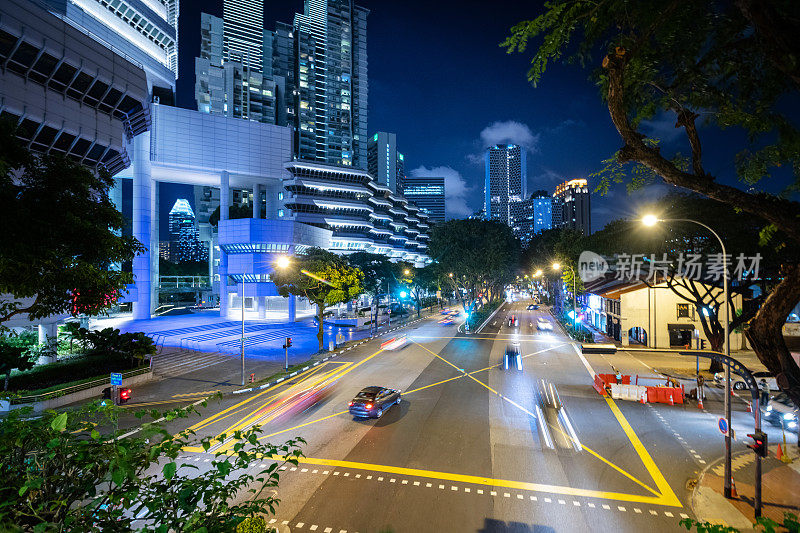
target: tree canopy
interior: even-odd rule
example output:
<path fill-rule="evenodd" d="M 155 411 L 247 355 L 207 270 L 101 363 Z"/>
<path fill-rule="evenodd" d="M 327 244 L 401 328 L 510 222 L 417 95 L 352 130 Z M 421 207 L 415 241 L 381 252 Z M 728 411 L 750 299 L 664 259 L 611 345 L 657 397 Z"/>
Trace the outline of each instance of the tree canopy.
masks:
<path fill-rule="evenodd" d="M 536 86 L 552 62 L 571 62 L 590 68 L 623 145 L 596 175 L 604 192 L 614 183 L 626 182 L 630 190 L 656 179 L 688 189 L 758 217 L 765 223 L 764 237 L 780 232 L 796 244 L 800 243 L 800 204 L 786 196 L 759 191 L 755 186 L 777 174 L 791 175 L 787 194 L 800 186 L 800 134 L 796 122 L 796 107 L 786 103 L 797 101 L 800 84 L 800 43 L 796 38 L 796 29 L 800 24 L 800 4 L 793 0 L 716 2 L 712 0 L 677 0 L 667 3 L 650 0 L 631 2 L 612 0 L 549 0 L 538 17 L 516 24 L 503 44 L 509 52 L 524 52 L 533 39 L 537 41 L 528 78 Z M 790 355 L 782 336 L 782 325 L 800 298 L 800 264 L 788 259 L 780 264 L 780 279 L 744 332 L 762 362 L 777 376 L 779 385 L 800 405 L 800 369 Z M 728 127 L 745 132 L 738 146 L 725 141 L 732 154 L 730 163 L 743 187 L 724 184 L 703 165 L 703 142 Z M 642 122 L 657 116 L 673 117 L 676 125 L 685 135 L 684 151 L 668 152 L 658 139 L 650 138 L 642 130 Z"/>
<path fill-rule="evenodd" d="M 311 248 L 304 253 L 293 257 L 287 267 L 274 269 L 272 278 L 282 296 L 294 295 L 303 297 L 317 305 L 318 333 L 319 349 L 323 350 L 323 327 L 324 311 L 327 307 L 353 299 L 364 291 L 362 284 L 364 276 L 360 270 L 349 265 L 344 258 L 320 248 Z"/>
<path fill-rule="evenodd" d="M 520 254 L 520 243 L 507 225 L 492 221 L 473 219 L 449 220 L 433 228 L 429 248 L 430 255 L 439 265 L 441 272 L 447 272 L 447 278 L 461 300 L 465 310 L 470 310 L 480 295 L 484 294 L 490 300 L 501 294 L 504 287 L 515 278 Z"/>
<path fill-rule="evenodd" d="M 95 314 L 114 303 L 127 284 L 133 281 L 132 274 L 111 268 L 113 264 L 130 262 L 136 254 L 144 249 L 134 238 L 118 234 L 124 223 L 123 217 L 109 197 L 109 189 L 114 185 L 111 177 L 104 170 L 97 173 L 65 157 L 57 155 L 34 156 L 22 146 L 7 123 L 0 125 L 0 215 L 0 250 L 0 325 L 17 314 L 27 313 L 31 320 L 65 312 Z"/>

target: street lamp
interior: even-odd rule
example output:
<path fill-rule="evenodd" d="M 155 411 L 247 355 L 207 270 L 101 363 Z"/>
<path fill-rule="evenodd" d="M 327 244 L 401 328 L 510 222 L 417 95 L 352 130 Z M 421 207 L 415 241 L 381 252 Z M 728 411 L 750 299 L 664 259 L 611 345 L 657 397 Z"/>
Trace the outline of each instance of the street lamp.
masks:
<path fill-rule="evenodd" d="M 722 250 L 723 268 L 723 294 L 725 313 L 724 329 L 725 343 L 725 355 L 730 358 L 729 334 L 730 312 L 729 305 L 727 252 L 724 243 L 718 234 L 709 226 L 701 222 L 690 219 L 661 219 L 652 213 L 642 217 L 642 224 L 651 227 L 660 222 L 688 222 L 701 226 L 710 232 L 718 241 Z M 725 467 L 724 494 L 726 498 L 732 498 L 731 479 L 731 436 L 729 431 L 725 436 L 726 451 L 725 456 Z M 724 406 L 726 422 L 730 428 L 731 412 L 730 394 L 731 396 L 730 365 L 726 359 Z"/>
<path fill-rule="evenodd" d="M 572 267 L 566 264 L 566 268 L 570 268 L 569 269 L 572 275 L 573 285 L 573 329 L 575 329 L 577 321 L 576 302 L 576 284 L 575 273 Z M 558 271 L 561 269 L 560 263 L 556 262 L 552 266 L 553 270 Z"/>
<path fill-rule="evenodd" d="M 277 258 L 276 263 L 277 267 L 283 269 L 287 268 L 290 264 L 290 262 L 289 257 L 282 255 Z"/>
<path fill-rule="evenodd" d="M 409 269 L 405 269 L 404 272 L 405 275 L 409 275 L 410 274 L 410 270 Z"/>

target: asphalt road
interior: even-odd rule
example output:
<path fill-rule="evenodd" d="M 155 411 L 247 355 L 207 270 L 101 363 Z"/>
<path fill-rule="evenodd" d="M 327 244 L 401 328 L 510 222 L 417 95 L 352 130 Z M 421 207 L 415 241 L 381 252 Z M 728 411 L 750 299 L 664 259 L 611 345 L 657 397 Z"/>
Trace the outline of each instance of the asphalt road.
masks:
<path fill-rule="evenodd" d="M 722 440 L 715 427 L 714 398 L 703 412 L 692 406 L 645 405 L 602 398 L 592 389 L 591 371 L 610 372 L 612 366 L 641 373 L 647 364 L 632 356 L 583 355 L 557 327 L 553 332 L 537 332 L 535 319 L 547 310 L 527 311 L 523 302 L 505 305 L 481 334 L 465 335 L 430 318 L 407 331 L 409 343 L 399 350 L 381 350 L 382 337 L 315 367 L 274 388 L 247 395 L 228 396 L 208 407 L 191 425 L 199 434 L 213 436 L 258 423 L 271 443 L 299 435 L 308 441 L 301 464 L 282 472 L 278 495 L 282 500 L 273 523 L 288 525 L 292 531 L 347 532 L 408 531 L 412 532 L 643 531 L 680 531 L 679 519 L 690 516 L 686 483 L 722 454 Z M 403 389 L 403 400 L 377 420 L 355 420 L 346 412 L 348 399 L 367 384 Z M 278 419 L 284 397 L 320 381 L 336 384 L 330 397 L 301 414 Z M 503 369 L 503 354 L 510 343 L 519 343 L 523 369 Z M 202 468 L 212 456 L 189 448 L 181 460 Z M 506 315 L 518 316 L 519 328 L 509 328 Z M 227 440 L 211 450 L 228 449 L 232 444 Z"/>

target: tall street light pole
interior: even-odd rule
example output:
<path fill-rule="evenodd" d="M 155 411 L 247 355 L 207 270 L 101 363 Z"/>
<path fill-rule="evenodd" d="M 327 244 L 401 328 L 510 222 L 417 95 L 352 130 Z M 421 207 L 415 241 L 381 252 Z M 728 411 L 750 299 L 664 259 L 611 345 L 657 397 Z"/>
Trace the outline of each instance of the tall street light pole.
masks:
<path fill-rule="evenodd" d="M 710 232 L 717 240 L 721 246 L 723 261 L 723 295 L 725 312 L 724 329 L 724 337 L 725 355 L 730 357 L 730 345 L 729 330 L 730 316 L 729 301 L 727 253 L 724 243 L 718 234 L 708 225 L 692 219 L 660 219 L 654 215 L 647 215 L 642 219 L 642 223 L 647 226 L 653 226 L 660 222 L 688 222 L 701 226 Z M 732 495 L 731 446 L 731 434 L 729 430 L 725 437 L 725 459 L 724 496 L 730 499 Z M 731 428 L 731 401 L 730 364 L 726 362 L 725 373 L 725 384 L 724 405 L 725 417 L 728 427 Z"/>
<path fill-rule="evenodd" d="M 577 321 L 576 302 L 576 285 L 575 274 L 574 270 L 571 266 L 567 265 L 565 266 L 569 269 L 572 275 L 573 287 L 573 317 L 572 315 L 573 323 L 573 329 L 575 329 Z M 552 266 L 553 270 L 560 271 L 561 267 L 560 263 L 554 263 Z"/>

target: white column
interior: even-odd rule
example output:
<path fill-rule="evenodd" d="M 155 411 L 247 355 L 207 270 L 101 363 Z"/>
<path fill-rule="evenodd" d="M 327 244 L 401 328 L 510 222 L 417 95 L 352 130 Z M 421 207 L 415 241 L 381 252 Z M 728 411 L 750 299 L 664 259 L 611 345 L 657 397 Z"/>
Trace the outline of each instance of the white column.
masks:
<path fill-rule="evenodd" d="M 220 279 L 219 283 L 220 313 L 220 317 L 226 317 L 228 310 L 228 301 L 227 280 L 228 276 L 227 267 L 227 255 L 220 246 L 219 257 L 220 261 L 218 270 Z M 220 220 L 219 224 L 221 228 L 222 220 L 228 220 L 229 216 L 230 194 L 230 186 L 229 173 L 226 171 L 222 171 L 220 179 Z"/>
<path fill-rule="evenodd" d="M 44 324 L 38 324 L 38 340 L 40 345 L 45 344 L 49 341 L 55 342 L 57 339 L 57 323 Z M 43 358 L 42 363 L 48 363 L 57 361 L 55 355 Z"/>
<path fill-rule="evenodd" d="M 266 297 L 260 296 L 256 296 L 256 302 L 257 310 L 259 319 L 266 319 Z"/>
<path fill-rule="evenodd" d="M 261 188 L 261 184 L 254 184 L 253 189 L 253 219 L 261 219 L 261 194 L 260 196 Z"/>
<path fill-rule="evenodd" d="M 132 267 L 137 294 L 137 301 L 133 303 L 133 319 L 149 319 L 151 315 L 151 225 L 152 183 L 150 160 L 150 131 L 135 136 L 132 143 L 133 187 L 133 236 L 143 244 L 147 249 L 134 258 Z"/>
<path fill-rule="evenodd" d="M 290 295 L 288 299 L 288 318 L 289 322 L 296 322 L 296 295 Z"/>

